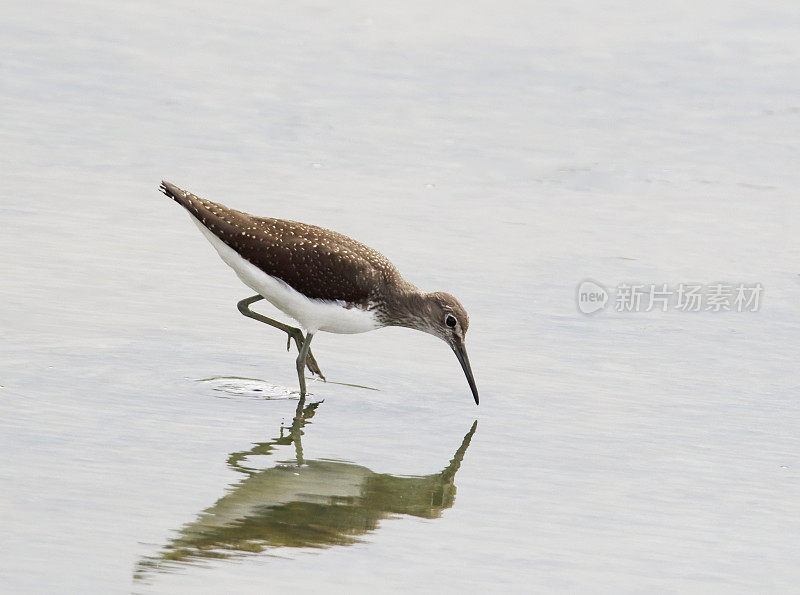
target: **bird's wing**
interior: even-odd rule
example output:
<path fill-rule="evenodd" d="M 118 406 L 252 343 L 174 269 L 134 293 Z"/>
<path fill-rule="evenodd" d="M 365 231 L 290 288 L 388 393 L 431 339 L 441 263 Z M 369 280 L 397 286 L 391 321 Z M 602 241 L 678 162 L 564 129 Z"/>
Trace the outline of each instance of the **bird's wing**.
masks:
<path fill-rule="evenodd" d="M 367 304 L 374 296 L 376 289 L 402 281 L 398 271 L 382 254 L 344 235 L 315 226 L 287 220 L 257 217 L 196 196 L 168 182 L 162 182 L 161 191 L 181 205 L 215 235 L 247 260 L 269 275 L 279 278 L 298 291 L 311 298 Z"/>

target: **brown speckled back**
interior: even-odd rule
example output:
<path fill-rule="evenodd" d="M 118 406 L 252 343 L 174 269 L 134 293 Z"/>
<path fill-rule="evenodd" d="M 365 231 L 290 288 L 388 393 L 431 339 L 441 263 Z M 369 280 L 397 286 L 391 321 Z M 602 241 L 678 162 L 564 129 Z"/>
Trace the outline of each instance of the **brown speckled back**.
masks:
<path fill-rule="evenodd" d="M 329 300 L 343 300 L 354 304 L 365 305 L 407 284 L 392 263 L 378 252 L 342 234 L 312 225 L 280 219 L 257 217 L 196 196 L 164 181 L 160 189 L 185 208 L 212 232 L 240 255 L 266 273 L 280 279 L 308 297 Z"/>

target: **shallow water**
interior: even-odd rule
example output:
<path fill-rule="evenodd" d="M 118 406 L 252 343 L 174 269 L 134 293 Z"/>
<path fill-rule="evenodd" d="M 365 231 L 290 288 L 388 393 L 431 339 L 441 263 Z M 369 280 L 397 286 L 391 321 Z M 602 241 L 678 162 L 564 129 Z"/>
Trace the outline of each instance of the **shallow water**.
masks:
<path fill-rule="evenodd" d="M 776 2 L 751 8 L 726 4 L 650 6 L 625 1 L 557 6 L 535 3 L 415 4 L 378 8 L 365 4 L 139 3 L 127 6 L 48 2 L 0 8 L 0 148 L 2 152 L 0 328 L 0 505 L 5 520 L 0 582 L 6 592 L 260 592 L 285 588 L 345 591 L 789 591 L 796 586 L 800 506 L 798 326 L 797 140 L 800 136 L 799 9 Z M 457 361 L 447 347 L 430 336 L 396 328 L 355 336 L 318 335 L 313 349 L 329 383 L 313 382 L 299 417 L 293 361 L 281 333 L 238 315 L 234 303 L 249 294 L 177 207 L 155 190 L 162 178 L 244 211 L 311 222 L 345 232 L 380 250 L 420 287 L 453 292 L 471 313 L 467 345 L 482 399 L 476 409 Z M 603 312 L 587 317 L 576 309 L 575 287 L 587 277 L 613 288 L 620 283 L 762 283 L 765 295 L 759 312 Z"/>

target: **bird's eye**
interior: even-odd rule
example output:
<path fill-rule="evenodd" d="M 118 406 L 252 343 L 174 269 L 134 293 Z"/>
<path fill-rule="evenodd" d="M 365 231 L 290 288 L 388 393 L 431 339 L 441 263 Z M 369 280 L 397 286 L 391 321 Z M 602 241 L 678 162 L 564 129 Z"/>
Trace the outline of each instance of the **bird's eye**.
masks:
<path fill-rule="evenodd" d="M 448 327 L 453 328 L 455 327 L 457 322 L 455 317 L 453 315 L 449 314 L 448 314 L 445 319 L 445 323 Z"/>

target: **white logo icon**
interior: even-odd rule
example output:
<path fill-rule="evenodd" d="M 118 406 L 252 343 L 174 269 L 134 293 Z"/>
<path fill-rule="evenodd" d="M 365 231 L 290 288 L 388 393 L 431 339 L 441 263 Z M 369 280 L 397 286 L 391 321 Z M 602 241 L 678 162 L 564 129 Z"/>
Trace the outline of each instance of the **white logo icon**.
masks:
<path fill-rule="evenodd" d="M 576 297 L 579 311 L 584 314 L 592 314 L 605 308 L 609 299 L 608 291 L 601 285 L 594 281 L 588 279 L 583 281 L 578 285 Z"/>

